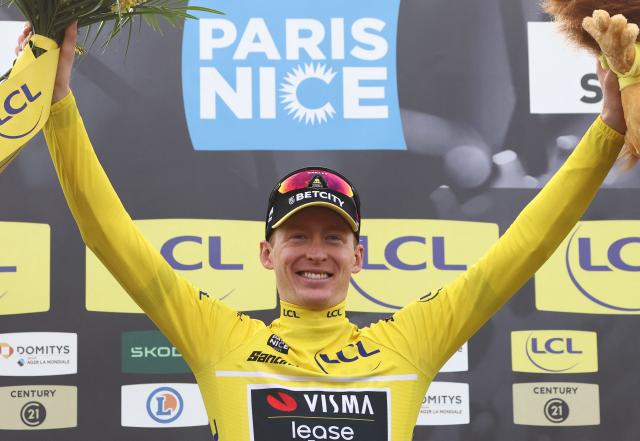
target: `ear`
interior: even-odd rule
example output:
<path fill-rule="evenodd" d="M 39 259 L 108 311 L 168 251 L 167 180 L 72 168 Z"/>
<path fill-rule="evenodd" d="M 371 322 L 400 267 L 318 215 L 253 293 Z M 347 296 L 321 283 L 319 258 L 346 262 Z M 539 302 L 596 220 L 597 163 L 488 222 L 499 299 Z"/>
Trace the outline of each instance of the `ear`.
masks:
<path fill-rule="evenodd" d="M 354 274 L 360 272 L 362 268 L 364 252 L 364 248 L 362 244 L 361 245 L 360 243 L 356 245 L 355 250 L 355 259 L 354 264 L 352 268 L 352 273 Z"/>
<path fill-rule="evenodd" d="M 264 268 L 271 270 L 274 268 L 272 256 L 273 256 L 273 248 L 271 243 L 263 239 L 260 243 L 260 250 L 259 254 L 260 260 Z"/>

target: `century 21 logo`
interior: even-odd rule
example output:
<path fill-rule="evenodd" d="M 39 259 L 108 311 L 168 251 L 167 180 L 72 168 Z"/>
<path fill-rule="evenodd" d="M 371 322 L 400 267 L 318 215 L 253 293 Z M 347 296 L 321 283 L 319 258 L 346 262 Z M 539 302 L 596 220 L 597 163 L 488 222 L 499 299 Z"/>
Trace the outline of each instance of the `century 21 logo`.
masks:
<path fill-rule="evenodd" d="M 498 236 L 497 226 L 493 224 L 454 221 L 371 219 L 364 224 L 361 243 L 364 247 L 362 271 L 352 277 L 348 301 L 350 310 L 373 312 L 391 312 L 399 309 L 429 291 L 438 289 L 465 271 L 494 243 Z"/>
<path fill-rule="evenodd" d="M 575 373 L 598 372 L 597 337 L 596 332 L 559 330 L 533 330 L 531 331 L 515 331 L 511 333 L 512 361 L 513 371 L 520 372 L 545 373 Z"/>
<path fill-rule="evenodd" d="M 580 224 L 536 275 L 536 304 L 538 309 L 554 311 L 611 314 L 640 314 L 640 298 L 637 294 L 640 289 L 640 223 L 636 221 L 587 221 Z"/>

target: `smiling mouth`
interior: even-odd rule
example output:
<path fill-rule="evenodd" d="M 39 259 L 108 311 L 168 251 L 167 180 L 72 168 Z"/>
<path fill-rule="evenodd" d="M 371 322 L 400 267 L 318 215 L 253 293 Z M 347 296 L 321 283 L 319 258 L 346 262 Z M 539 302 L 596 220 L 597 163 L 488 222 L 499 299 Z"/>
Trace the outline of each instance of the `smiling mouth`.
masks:
<path fill-rule="evenodd" d="M 306 279 L 313 280 L 325 280 L 331 277 L 332 273 L 322 272 L 321 272 L 299 271 L 301 272 L 297 272 L 298 275 Z"/>

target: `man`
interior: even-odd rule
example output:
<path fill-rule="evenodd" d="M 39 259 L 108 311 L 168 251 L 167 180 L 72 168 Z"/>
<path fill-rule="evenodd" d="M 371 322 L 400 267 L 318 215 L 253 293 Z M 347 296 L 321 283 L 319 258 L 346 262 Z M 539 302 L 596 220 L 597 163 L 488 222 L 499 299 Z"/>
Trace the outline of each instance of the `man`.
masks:
<path fill-rule="evenodd" d="M 348 180 L 332 170 L 314 167 L 293 172 L 277 183 L 268 201 L 265 238 L 260 244 L 260 260 L 265 267 L 274 271 L 281 305 L 281 317 L 269 325 L 237 313 L 180 277 L 142 237 L 120 202 L 96 158 L 68 87 L 77 29 L 69 28 L 62 48 L 51 116 L 44 133 L 66 198 L 84 240 L 138 304 L 177 347 L 192 370 L 199 385 L 215 439 L 239 441 L 294 440 L 410 440 L 419 408 L 429 383 L 452 353 L 471 337 L 546 260 L 581 216 L 614 162 L 623 143 L 624 120 L 615 76 L 598 69 L 605 95 L 603 111 L 561 170 L 525 209 L 498 242 L 478 262 L 448 286 L 425 295 L 387 319 L 360 330 L 345 317 L 345 302 L 350 276 L 362 268 L 363 250 L 358 241 L 361 220 L 358 194 Z"/>

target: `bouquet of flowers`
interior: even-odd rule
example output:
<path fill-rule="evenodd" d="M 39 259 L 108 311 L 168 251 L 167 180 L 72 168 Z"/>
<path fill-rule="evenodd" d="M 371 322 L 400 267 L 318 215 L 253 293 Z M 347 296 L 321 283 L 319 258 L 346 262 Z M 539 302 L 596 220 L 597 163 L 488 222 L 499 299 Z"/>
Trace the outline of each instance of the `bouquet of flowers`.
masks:
<path fill-rule="evenodd" d="M 213 9 L 199 6 L 190 6 L 186 0 L 0 0 L 0 6 L 16 7 L 31 24 L 34 33 L 9 72 L 0 77 L 0 173 L 20 150 L 42 127 L 48 118 L 59 52 L 59 46 L 62 42 L 66 27 L 75 20 L 86 31 L 83 46 L 77 45 L 76 50 L 83 54 L 86 44 L 93 45 L 101 35 L 104 39 L 103 47 L 107 45 L 124 29 L 128 32 L 127 48 L 131 39 L 133 26 L 145 22 L 156 31 L 160 31 L 160 18 L 175 26 L 183 19 L 196 19 L 194 12 L 221 13 Z"/>

